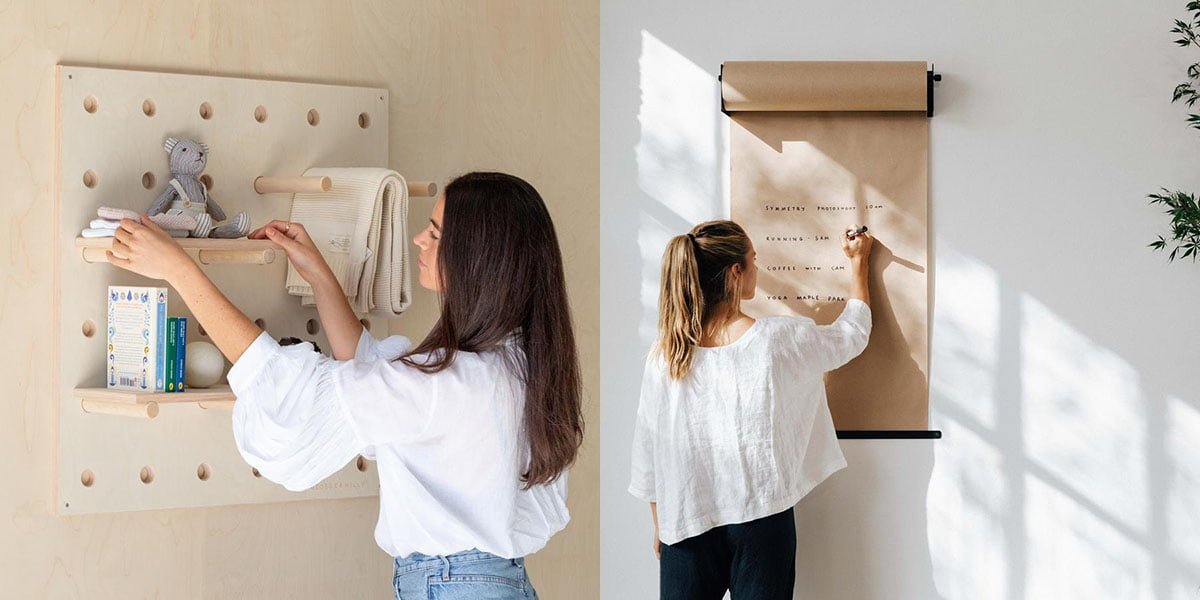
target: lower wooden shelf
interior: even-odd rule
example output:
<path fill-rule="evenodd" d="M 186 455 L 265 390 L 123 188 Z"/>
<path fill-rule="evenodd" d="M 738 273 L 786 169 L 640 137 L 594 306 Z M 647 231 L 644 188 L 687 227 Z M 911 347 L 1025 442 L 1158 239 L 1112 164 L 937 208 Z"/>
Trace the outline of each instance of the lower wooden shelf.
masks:
<path fill-rule="evenodd" d="M 160 404 L 193 404 L 203 409 L 212 410 L 232 410 L 235 400 L 235 396 L 227 385 L 204 388 L 189 388 L 182 392 L 146 392 L 131 390 L 100 388 L 75 388 L 74 395 L 80 401 L 81 407 L 85 412 L 142 418 L 155 418 L 158 414 Z"/>

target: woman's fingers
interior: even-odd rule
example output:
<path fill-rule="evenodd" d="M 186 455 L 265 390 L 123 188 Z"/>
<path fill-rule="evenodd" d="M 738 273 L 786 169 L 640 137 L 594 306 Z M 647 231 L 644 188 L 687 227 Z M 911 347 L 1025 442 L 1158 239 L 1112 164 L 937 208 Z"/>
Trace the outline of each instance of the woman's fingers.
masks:
<path fill-rule="evenodd" d="M 309 242 L 309 238 L 306 230 L 301 223 L 293 222 L 287 222 L 285 228 L 281 230 L 286 236 L 292 239 L 305 244 Z"/>
<path fill-rule="evenodd" d="M 147 213 L 142 213 L 140 216 L 141 220 L 141 224 L 149 230 L 156 233 L 166 233 L 158 224 L 151 220 Z"/>
<path fill-rule="evenodd" d="M 282 231 L 273 227 L 267 227 L 264 232 L 267 238 L 281 247 L 289 254 L 300 249 L 301 245 Z"/>
<path fill-rule="evenodd" d="M 114 238 L 114 239 L 111 245 L 111 251 L 127 259 L 131 257 L 132 253 L 131 247 L 125 242 L 119 239 Z"/>
<path fill-rule="evenodd" d="M 130 263 L 129 259 L 118 256 L 111 250 L 106 250 L 106 256 L 109 262 L 110 263 L 119 267 L 127 269 L 129 268 Z"/>
<path fill-rule="evenodd" d="M 251 232 L 248 237 L 252 239 L 268 239 L 268 231 L 273 230 L 283 234 L 288 238 L 294 240 L 307 244 L 310 239 L 303 225 L 299 223 L 280 220 L 273 220 L 265 225 Z"/>
<path fill-rule="evenodd" d="M 289 222 L 277 219 L 271 221 L 248 234 L 248 237 L 255 239 L 267 239 L 267 229 L 274 229 L 278 231 L 286 231 L 289 227 Z"/>
<path fill-rule="evenodd" d="M 117 229 L 122 229 L 131 233 L 136 233 L 144 229 L 144 227 L 140 222 L 127 218 L 121 220 Z"/>

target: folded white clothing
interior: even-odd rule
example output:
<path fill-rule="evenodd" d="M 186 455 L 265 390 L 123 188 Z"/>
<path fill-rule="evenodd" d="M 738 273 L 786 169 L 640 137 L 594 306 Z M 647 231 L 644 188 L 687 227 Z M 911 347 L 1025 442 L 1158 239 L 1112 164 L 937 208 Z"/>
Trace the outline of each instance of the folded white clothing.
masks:
<path fill-rule="evenodd" d="M 339 281 L 354 311 L 359 314 L 370 313 L 387 317 L 401 314 L 411 304 L 411 291 L 407 231 L 408 199 L 406 182 L 398 172 L 381 168 L 310 168 L 303 175 L 330 177 L 332 186 L 328 192 L 294 194 L 290 221 L 303 224 Z M 311 287 L 289 262 L 286 283 L 288 293 L 301 297 L 302 305 L 315 304 Z"/>
<path fill-rule="evenodd" d="M 116 229 L 104 227 L 90 227 L 81 231 L 81 237 L 88 238 L 94 238 L 115 237 Z M 187 238 L 189 233 L 187 230 L 167 229 L 166 233 L 174 238 Z"/>
<path fill-rule="evenodd" d="M 83 230 L 82 229 L 81 236 L 85 238 L 91 238 L 114 237 L 115 233 L 115 229 L 90 227 Z"/>
<path fill-rule="evenodd" d="M 172 237 L 188 237 L 187 232 L 192 231 L 197 233 L 196 237 L 207 237 L 207 233 L 212 229 L 211 217 L 206 213 L 200 213 L 198 218 L 190 212 L 172 209 L 149 217 L 155 223 L 167 231 L 183 230 L 183 235 L 172 233 Z M 140 222 L 140 214 L 132 210 L 103 206 L 98 208 L 97 213 L 100 218 L 92 221 L 90 227 L 94 229 L 99 228 L 108 228 L 111 222 L 114 229 L 118 226 L 121 219 L 129 219 Z M 198 225 L 201 221 L 205 222 L 205 227 L 198 229 Z"/>

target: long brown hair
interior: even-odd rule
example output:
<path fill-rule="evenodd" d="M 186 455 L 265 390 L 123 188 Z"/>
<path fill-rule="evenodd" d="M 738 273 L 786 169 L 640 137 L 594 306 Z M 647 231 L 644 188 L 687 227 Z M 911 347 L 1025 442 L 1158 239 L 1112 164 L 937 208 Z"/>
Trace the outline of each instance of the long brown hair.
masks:
<path fill-rule="evenodd" d="M 444 190 L 444 212 L 437 260 L 441 283 L 441 316 L 427 337 L 401 360 L 429 374 L 449 368 L 458 351 L 477 352 L 500 347 L 507 336 L 516 332 L 523 355 L 515 364 L 525 388 L 524 429 L 530 452 L 528 468 L 521 476 L 526 488 L 552 482 L 573 462 L 582 441 L 581 378 L 567 297 L 562 258 L 553 224 L 542 198 L 528 182 L 504 173 L 473 172 L 454 179 Z"/>
<path fill-rule="evenodd" d="M 686 234 L 676 236 L 670 240 L 663 255 L 660 288 L 657 350 L 666 361 L 670 376 L 675 379 L 682 379 L 689 371 L 694 355 L 694 349 L 705 335 L 721 325 L 740 310 L 740 292 L 735 278 L 731 276 L 733 265 L 746 266 L 746 256 L 751 249 L 750 241 L 742 227 L 731 221 L 721 220 L 701 223 Z"/>

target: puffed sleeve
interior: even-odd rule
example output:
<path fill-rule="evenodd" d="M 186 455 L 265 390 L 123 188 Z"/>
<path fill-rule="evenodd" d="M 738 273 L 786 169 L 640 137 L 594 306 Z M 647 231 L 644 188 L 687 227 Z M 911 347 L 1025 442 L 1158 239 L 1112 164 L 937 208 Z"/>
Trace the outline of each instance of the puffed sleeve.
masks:
<path fill-rule="evenodd" d="M 828 325 L 816 326 L 814 339 L 815 343 L 814 353 L 819 367 L 822 371 L 830 371 L 841 367 L 860 354 L 867 346 L 872 326 L 871 308 L 861 300 L 852 298 L 848 301 L 842 312 L 834 322 Z"/>
<path fill-rule="evenodd" d="M 398 358 L 409 350 L 412 346 L 410 339 L 403 336 L 391 336 L 381 340 L 377 340 L 364 328 L 360 336 L 355 355 L 356 360 L 372 361 L 381 359 L 390 361 Z"/>
<path fill-rule="evenodd" d="M 657 407 L 662 400 L 660 396 L 664 391 L 662 378 L 667 376 L 656 355 L 652 353 L 647 359 L 641 389 L 634 431 L 632 454 L 631 482 L 627 491 L 635 497 L 646 502 L 656 502 L 655 449 L 657 430 Z"/>
<path fill-rule="evenodd" d="M 385 359 L 337 361 L 318 353 L 307 343 L 282 347 L 263 332 L 233 365 L 227 378 L 236 397 L 232 421 L 235 442 L 244 459 L 265 477 L 293 491 L 306 490 L 338 470 L 359 454 L 374 455 L 373 446 L 418 439 L 427 430 L 437 403 L 433 378 L 400 363 L 394 364 Z"/>

